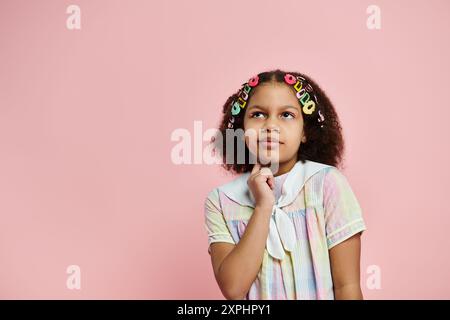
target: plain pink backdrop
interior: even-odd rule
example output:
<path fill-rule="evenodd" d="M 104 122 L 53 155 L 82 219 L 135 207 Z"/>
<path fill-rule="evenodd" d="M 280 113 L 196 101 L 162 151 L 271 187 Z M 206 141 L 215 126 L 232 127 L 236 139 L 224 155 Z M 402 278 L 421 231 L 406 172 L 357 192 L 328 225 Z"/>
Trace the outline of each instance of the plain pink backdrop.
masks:
<path fill-rule="evenodd" d="M 180 299 L 223 299 L 212 272 L 203 222 L 203 201 L 210 189 L 233 178 L 218 167 L 204 164 L 176 165 L 171 161 L 171 132 L 182 127 L 193 133 L 194 121 L 203 121 L 203 130 L 217 126 L 225 99 L 253 74 L 275 68 L 298 71 L 311 75 L 328 93 L 341 117 L 347 146 L 344 171 L 361 204 L 368 229 L 363 236 L 361 271 L 362 288 L 366 299 L 450 298 L 449 211 L 446 201 L 450 185 L 449 112 L 450 1 L 418 1 L 269 1 L 265 0 L 189 1 L 38 1 L 1 1 L 0 7 L 0 299 L 33 298 L 91 299 L 95 298 Z M 73 264 L 81 267 L 81 291 L 66 288 L 66 267 Z M 67 7 L 73 3 L 81 7 L 81 30 L 66 29 Z M 368 30 L 366 7 L 374 4 L 381 8 L 381 30 Z M 381 267 L 381 290 L 366 288 L 367 269 L 371 264 Z"/>

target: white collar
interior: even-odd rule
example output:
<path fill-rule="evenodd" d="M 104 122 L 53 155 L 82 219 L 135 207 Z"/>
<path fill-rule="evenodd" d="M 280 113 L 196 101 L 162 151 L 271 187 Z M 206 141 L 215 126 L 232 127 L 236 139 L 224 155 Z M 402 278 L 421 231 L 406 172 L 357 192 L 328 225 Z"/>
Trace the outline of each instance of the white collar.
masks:
<path fill-rule="evenodd" d="M 282 186 L 282 193 L 277 202 L 278 207 L 283 207 L 288 205 L 293 202 L 309 178 L 321 170 L 330 166 L 322 163 L 306 160 L 304 164 L 299 160 L 289 172 Z M 232 200 L 242 205 L 254 208 L 255 206 L 255 202 L 246 182 L 250 176 L 250 172 L 247 172 L 230 182 L 218 187 L 218 188 Z"/>
<path fill-rule="evenodd" d="M 304 164 L 299 160 L 289 172 L 283 184 L 280 197 L 273 207 L 272 216 L 270 223 L 268 239 L 267 238 L 266 247 L 270 255 L 277 259 L 283 259 L 285 255 L 285 251 L 292 251 L 295 244 L 295 229 L 291 220 L 288 216 L 281 208 L 291 204 L 299 194 L 308 179 L 321 170 L 331 166 L 322 163 L 306 160 Z M 247 172 L 230 182 L 218 187 L 224 194 L 232 200 L 244 206 L 255 207 L 255 201 L 248 187 L 247 182 L 250 172 Z"/>

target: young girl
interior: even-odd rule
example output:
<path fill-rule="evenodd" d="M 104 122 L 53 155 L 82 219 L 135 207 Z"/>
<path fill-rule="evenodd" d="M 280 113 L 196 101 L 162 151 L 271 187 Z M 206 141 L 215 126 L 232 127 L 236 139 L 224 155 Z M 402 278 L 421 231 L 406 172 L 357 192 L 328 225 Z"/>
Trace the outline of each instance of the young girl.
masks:
<path fill-rule="evenodd" d="M 240 175 L 230 182 L 213 189 L 208 195 L 205 202 L 205 226 L 208 236 L 208 248 L 216 280 L 226 299 L 363 299 L 360 284 L 360 235 L 366 229 L 359 204 L 346 178 L 337 168 L 342 160 L 344 145 L 339 120 L 332 103 L 319 86 L 307 76 L 299 73 L 275 70 L 258 74 L 242 85 L 241 89 L 228 98 L 223 108 L 223 118 L 215 144 L 223 159 L 224 168 Z M 257 141 L 256 148 L 245 135 L 245 147 L 242 154 L 236 145 L 240 140 L 233 137 L 232 144 L 218 140 L 239 129 L 244 132 L 255 131 Z M 272 167 L 262 165 L 262 160 Z M 256 161 L 250 162 L 253 155 Z"/>

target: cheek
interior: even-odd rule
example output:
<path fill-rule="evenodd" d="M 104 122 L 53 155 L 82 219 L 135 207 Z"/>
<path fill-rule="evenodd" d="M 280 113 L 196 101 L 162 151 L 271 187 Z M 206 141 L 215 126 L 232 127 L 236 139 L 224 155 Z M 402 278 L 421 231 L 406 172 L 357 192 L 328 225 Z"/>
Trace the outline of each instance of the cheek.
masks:
<path fill-rule="evenodd" d="M 258 137 L 257 134 L 258 130 L 253 127 L 247 127 L 243 130 L 245 130 L 245 143 L 247 147 L 252 153 L 256 153 L 257 149 L 257 141 Z"/>
<path fill-rule="evenodd" d="M 287 143 L 292 144 L 300 144 L 301 138 L 303 135 L 303 123 L 301 122 L 294 122 L 296 123 L 291 123 L 287 129 L 286 127 L 285 134 L 285 139 Z"/>
<path fill-rule="evenodd" d="M 244 121 L 243 126 L 244 131 L 246 134 L 246 141 L 251 137 L 255 136 L 256 137 L 258 136 L 262 128 L 262 127 L 261 123 L 257 121 L 253 121 L 249 120 L 250 121 Z"/>

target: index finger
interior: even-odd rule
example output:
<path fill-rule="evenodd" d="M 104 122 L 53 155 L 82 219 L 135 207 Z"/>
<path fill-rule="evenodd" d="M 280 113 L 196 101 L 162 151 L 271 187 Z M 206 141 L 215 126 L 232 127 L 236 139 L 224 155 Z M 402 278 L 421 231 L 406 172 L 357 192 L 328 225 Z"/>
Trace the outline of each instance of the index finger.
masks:
<path fill-rule="evenodd" d="M 257 161 L 254 165 L 252 169 L 251 174 L 254 174 L 260 170 L 261 166 L 259 162 Z"/>

